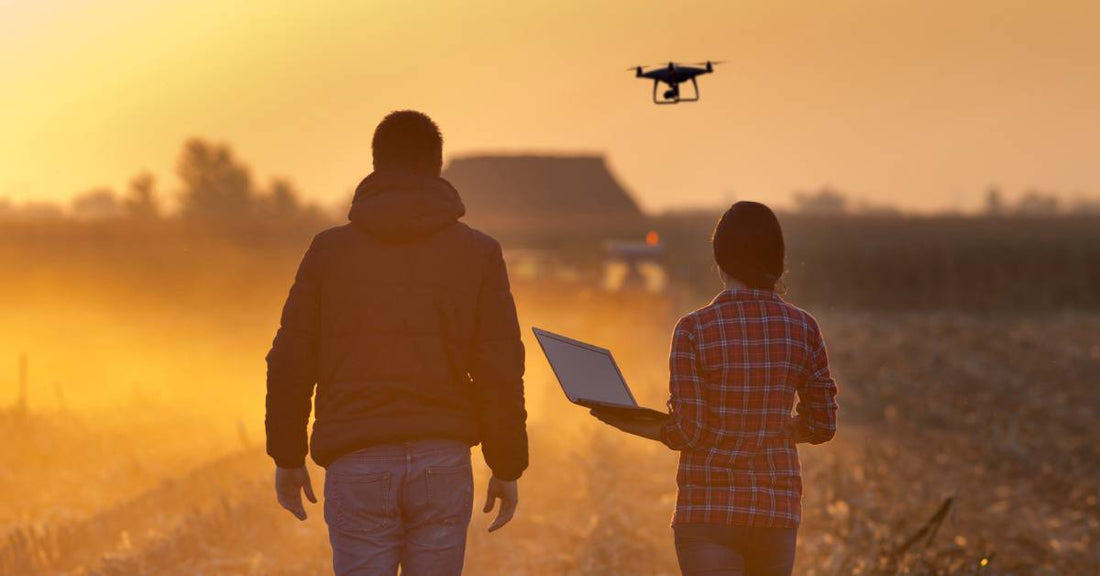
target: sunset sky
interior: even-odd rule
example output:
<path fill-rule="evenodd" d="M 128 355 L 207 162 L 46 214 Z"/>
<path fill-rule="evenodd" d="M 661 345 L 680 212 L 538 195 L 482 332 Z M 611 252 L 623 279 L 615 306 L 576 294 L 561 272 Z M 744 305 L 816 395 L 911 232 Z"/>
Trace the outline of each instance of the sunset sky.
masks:
<path fill-rule="evenodd" d="M 1027 0 L 910 1 L 872 0 L 717 2 L 652 1 L 618 2 L 243 1 L 190 0 L 185 2 L 0 0 L 0 194 L 15 201 L 61 199 L 100 185 L 121 189 L 138 170 L 154 171 L 166 196 L 179 187 L 172 170 L 183 139 L 198 136 L 230 143 L 263 183 L 276 174 L 288 176 L 310 197 L 329 205 L 341 200 L 370 169 L 370 133 L 380 118 L 394 108 L 416 108 L 431 114 L 444 130 L 448 155 L 488 152 L 605 153 L 617 175 L 648 209 L 716 204 L 735 197 L 785 203 L 793 191 L 829 184 L 867 201 L 923 210 L 977 207 L 988 184 L 998 184 L 1011 196 L 1030 186 L 1097 198 L 1100 184 L 1100 2 Z M 634 64 L 709 59 L 729 61 L 701 82 L 702 102 L 663 107 L 650 104 L 650 86 L 623 70 Z"/>

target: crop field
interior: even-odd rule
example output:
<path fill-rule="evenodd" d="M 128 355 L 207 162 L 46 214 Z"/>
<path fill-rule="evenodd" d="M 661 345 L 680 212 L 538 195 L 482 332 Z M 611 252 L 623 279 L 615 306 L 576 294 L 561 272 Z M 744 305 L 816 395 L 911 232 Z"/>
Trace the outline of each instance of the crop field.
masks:
<path fill-rule="evenodd" d="M 332 573 L 321 505 L 307 505 L 309 520 L 299 523 L 274 502 L 271 461 L 262 453 L 263 360 L 297 253 L 266 256 L 267 273 L 254 273 L 250 250 L 220 251 L 216 259 L 177 253 L 218 271 L 184 283 L 170 271 L 144 276 L 95 259 L 80 248 L 63 269 L 13 265 L 9 251 L 0 296 L 13 303 L 0 318 L 0 418 L 0 575 L 316 575 Z M 1100 401 L 1100 316 L 1094 311 L 865 310 L 811 305 L 823 327 L 840 389 L 840 429 L 832 443 L 802 448 L 805 492 L 796 574 L 805 576 L 917 574 L 1100 575 Z M 467 555 L 468 575 L 678 574 L 669 523 L 675 495 L 675 453 L 607 428 L 564 400 L 536 346 L 528 342 L 527 390 L 532 465 L 520 483 L 521 509 L 512 524 L 490 536 L 487 518 L 475 509 Z M 516 286 L 522 325 L 554 328 L 612 348 L 641 403 L 660 408 L 665 398 L 669 334 L 677 313 L 706 302 L 695 296 L 675 305 L 585 294 L 557 294 Z M 16 357 L 29 357 L 29 400 L 18 403 Z M 487 477 L 475 450 L 479 504 Z M 324 471 L 311 465 L 319 494 Z M 152 248 L 135 246 L 133 261 Z"/>
<path fill-rule="evenodd" d="M 805 514 L 798 555 L 798 574 L 974 574 L 988 561 L 987 574 L 1091 574 L 1100 568 L 1100 456 L 1094 387 L 1100 364 L 1100 319 L 1067 317 L 1018 320 L 982 320 L 930 315 L 823 316 L 842 390 L 842 429 L 832 444 L 802 449 L 806 478 Z M 326 533 L 318 505 L 301 524 L 276 506 L 270 487 L 271 465 L 256 442 L 203 437 L 204 422 L 135 402 L 113 410 L 120 418 L 8 411 L 0 422 L 8 446 L 0 463 L 4 539 L 0 552 L 0 574 L 324 574 L 328 570 Z M 554 387 L 537 357 L 531 357 L 532 466 L 522 483 L 521 514 L 505 531 L 488 536 L 484 517 L 475 519 L 467 558 L 470 574 L 675 574 L 668 520 L 674 496 L 675 455 L 660 447 L 616 434 L 554 396 Z M 623 342 L 624 368 L 652 406 L 659 402 L 663 367 L 658 353 L 644 354 Z M 954 501 L 938 529 L 906 545 L 949 497 Z"/>

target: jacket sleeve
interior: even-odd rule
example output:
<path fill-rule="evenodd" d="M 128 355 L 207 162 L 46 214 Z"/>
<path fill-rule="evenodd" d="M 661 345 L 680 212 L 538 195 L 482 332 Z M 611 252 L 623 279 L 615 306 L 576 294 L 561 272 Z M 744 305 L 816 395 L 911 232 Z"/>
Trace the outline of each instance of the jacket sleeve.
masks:
<path fill-rule="evenodd" d="M 798 390 L 798 400 L 794 425 L 796 442 L 807 442 L 813 444 L 821 444 L 832 439 L 836 431 L 838 406 L 836 399 L 838 388 L 831 375 L 824 341 L 818 328 L 815 323 L 812 327 L 811 342 L 811 363 L 808 375 Z"/>
<path fill-rule="evenodd" d="M 703 383 L 697 365 L 694 336 L 690 326 L 689 318 L 684 318 L 677 325 L 674 332 L 669 362 L 670 370 L 669 399 L 667 403 L 670 416 L 661 430 L 661 441 L 671 449 L 679 451 L 698 448 L 704 435 L 706 410 Z"/>
<path fill-rule="evenodd" d="M 267 385 L 265 425 L 267 441 L 267 452 L 279 467 L 294 468 L 303 466 L 308 449 L 308 422 L 312 408 L 311 401 L 317 377 L 317 362 L 320 315 L 320 256 L 316 237 L 302 260 L 282 311 L 281 324 L 267 357 Z"/>
<path fill-rule="evenodd" d="M 480 424 L 483 454 L 494 476 L 502 480 L 514 480 L 519 478 L 528 465 L 528 445 L 525 425 L 527 413 L 525 409 L 523 381 L 524 367 L 524 347 L 521 340 L 515 304 L 511 293 L 505 265 L 500 246 L 494 242 L 478 297 L 477 319 L 470 366 L 470 374 L 480 410 Z"/>

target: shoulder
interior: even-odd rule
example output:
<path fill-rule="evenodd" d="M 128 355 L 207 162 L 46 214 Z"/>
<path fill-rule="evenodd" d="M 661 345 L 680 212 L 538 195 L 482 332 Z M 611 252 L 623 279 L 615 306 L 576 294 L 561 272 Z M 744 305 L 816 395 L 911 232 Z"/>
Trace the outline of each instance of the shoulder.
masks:
<path fill-rule="evenodd" d="M 348 226 L 337 226 L 326 229 L 314 235 L 305 254 L 304 259 L 305 262 L 317 262 L 326 258 L 326 254 L 331 254 L 335 248 L 346 243 L 342 238 L 347 236 L 350 231 Z"/>
<path fill-rule="evenodd" d="M 472 227 L 462 222 L 457 222 L 454 227 L 454 230 L 467 237 L 474 243 L 486 248 L 493 249 L 500 249 L 500 243 L 494 238 L 488 234 L 482 231 Z"/>
<path fill-rule="evenodd" d="M 792 318 L 816 329 L 818 323 L 815 317 L 808 311 L 798 306 L 784 300 L 784 304 L 789 311 Z"/>
<path fill-rule="evenodd" d="M 321 231 L 314 236 L 311 244 L 311 248 L 318 249 L 323 249 L 328 248 L 343 241 L 355 233 L 350 224 L 343 224 L 345 225 L 334 226 Z"/>
<path fill-rule="evenodd" d="M 800 327 L 804 330 L 807 338 L 812 341 L 816 341 L 821 339 L 821 333 L 818 321 L 811 313 L 802 308 L 783 300 L 783 304 L 787 312 L 790 323 Z"/>
<path fill-rule="evenodd" d="M 472 227 L 462 222 L 457 222 L 446 231 L 456 239 L 460 239 L 480 254 L 486 257 L 492 257 L 502 254 L 502 246 L 497 240 L 488 234 Z"/>
<path fill-rule="evenodd" d="M 681 317 L 676 324 L 674 330 L 674 336 L 683 337 L 694 339 L 696 333 L 703 322 L 708 309 L 704 307 L 688 313 Z"/>
<path fill-rule="evenodd" d="M 677 324 L 677 329 L 688 330 L 694 332 L 704 330 L 709 326 L 722 321 L 723 319 L 739 313 L 736 302 L 723 299 L 722 293 L 718 293 L 711 302 L 684 315 Z"/>

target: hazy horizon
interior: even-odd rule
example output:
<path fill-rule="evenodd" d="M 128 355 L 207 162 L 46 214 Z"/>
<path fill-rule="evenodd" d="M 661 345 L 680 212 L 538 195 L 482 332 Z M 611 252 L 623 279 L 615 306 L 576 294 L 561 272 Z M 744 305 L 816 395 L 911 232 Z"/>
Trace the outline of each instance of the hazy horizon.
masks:
<path fill-rule="evenodd" d="M 447 157 L 480 153 L 603 153 L 616 176 L 648 211 L 718 204 L 733 197 L 787 204 L 793 192 L 830 185 L 859 200 L 919 211 L 978 208 L 991 184 L 1013 198 L 1029 187 L 1061 193 L 1065 199 L 1100 196 L 1100 166 L 1088 151 L 1100 148 L 1100 5 L 1064 1 L 1038 8 L 1023 1 L 950 3 L 859 2 L 761 4 L 641 2 L 623 12 L 618 4 L 537 2 L 499 8 L 491 2 L 345 5 L 339 2 L 228 4 L 204 0 L 179 5 L 116 0 L 107 2 L 0 2 L 0 69 L 6 82 L 0 113 L 0 196 L 16 201 L 63 201 L 96 186 L 122 190 L 135 172 L 151 170 L 167 197 L 177 188 L 173 167 L 184 139 L 195 136 L 230 143 L 261 183 L 286 175 L 311 199 L 328 206 L 343 199 L 370 167 L 370 134 L 378 120 L 391 109 L 416 108 L 431 114 L 444 129 Z M 728 61 L 701 81 L 702 102 L 665 107 L 650 104 L 650 86 L 624 70 L 631 65 L 708 59 Z"/>

